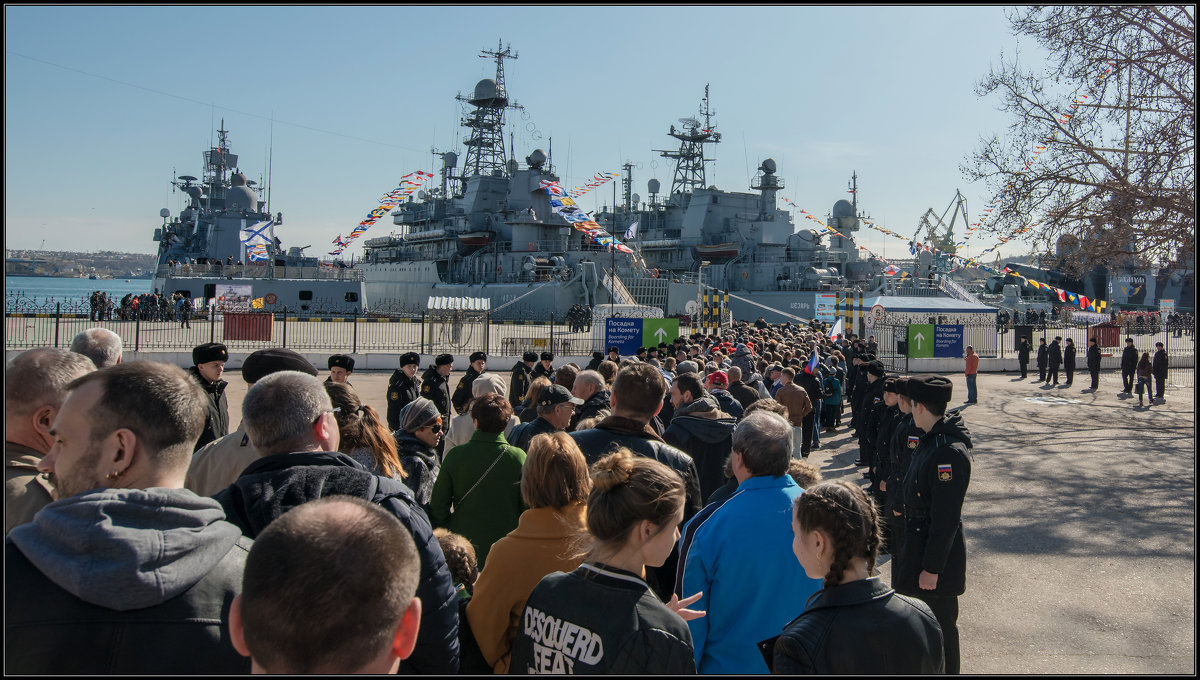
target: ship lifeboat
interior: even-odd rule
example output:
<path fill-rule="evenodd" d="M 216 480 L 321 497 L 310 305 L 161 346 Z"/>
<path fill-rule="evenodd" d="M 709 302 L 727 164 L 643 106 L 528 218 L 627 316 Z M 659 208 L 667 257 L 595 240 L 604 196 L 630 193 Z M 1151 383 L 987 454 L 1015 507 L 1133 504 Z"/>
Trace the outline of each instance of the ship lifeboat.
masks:
<path fill-rule="evenodd" d="M 702 259 L 729 259 L 737 256 L 740 248 L 738 244 L 732 243 L 722 243 L 724 244 L 706 245 L 695 245 L 697 253 Z"/>
<path fill-rule="evenodd" d="M 491 232 L 485 231 L 475 231 L 457 235 L 461 244 L 467 247 L 479 247 L 488 245 L 492 238 Z"/>

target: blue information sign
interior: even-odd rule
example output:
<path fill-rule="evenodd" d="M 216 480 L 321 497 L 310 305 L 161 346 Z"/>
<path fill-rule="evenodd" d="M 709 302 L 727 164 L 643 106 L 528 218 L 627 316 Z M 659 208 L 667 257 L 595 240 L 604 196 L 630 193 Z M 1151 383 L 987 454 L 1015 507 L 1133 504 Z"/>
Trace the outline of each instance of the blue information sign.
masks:
<path fill-rule="evenodd" d="M 605 338 L 606 348 L 615 346 L 622 356 L 634 355 L 639 347 L 643 346 L 642 341 L 642 318 L 606 318 Z"/>
<path fill-rule="evenodd" d="M 963 325 L 943 325 L 939 324 L 934 326 L 934 345 L 933 356 L 941 358 L 960 358 L 964 355 Z"/>

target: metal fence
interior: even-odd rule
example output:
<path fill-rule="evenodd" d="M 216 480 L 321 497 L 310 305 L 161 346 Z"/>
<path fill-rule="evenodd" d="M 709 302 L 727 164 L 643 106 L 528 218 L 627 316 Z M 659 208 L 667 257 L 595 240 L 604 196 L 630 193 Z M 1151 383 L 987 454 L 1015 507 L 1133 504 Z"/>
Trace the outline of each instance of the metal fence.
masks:
<path fill-rule="evenodd" d="M 1086 355 L 1089 338 L 1097 336 L 1102 355 L 1101 371 L 1118 371 L 1126 337 L 1132 337 L 1139 354 L 1149 352 L 1153 358 L 1157 343 L 1162 342 L 1168 357 L 1170 382 L 1173 387 L 1190 388 L 1195 387 L 1196 337 L 1193 326 L 1180 323 L 1141 327 L 1047 321 L 1043 323 L 998 326 L 994 324 L 963 324 L 963 347 L 972 346 L 981 358 L 1016 359 L 1016 347 L 1020 337 L 1028 337 L 1032 347 L 1030 365 L 1036 368 L 1036 354 L 1039 340 L 1045 338 L 1048 345 L 1056 338 L 1071 339 L 1076 348 L 1076 371 L 1086 374 Z M 908 372 L 908 358 L 904 350 L 908 335 L 908 324 L 875 324 L 871 332 L 876 336 L 878 344 L 877 358 L 891 371 Z"/>
<path fill-rule="evenodd" d="M 107 328 L 121 336 L 125 349 L 136 352 L 185 351 L 207 342 L 222 342 L 233 351 L 252 351 L 268 347 L 283 347 L 310 352 L 397 353 L 416 351 L 422 354 L 465 354 L 479 350 L 498 356 L 518 356 L 527 351 L 551 352 L 558 356 L 585 356 L 595 351 L 606 351 L 604 320 L 580 326 L 568 322 L 565 315 L 548 315 L 545 319 L 497 320 L 484 313 L 448 319 L 427 311 L 413 315 L 326 314 L 306 317 L 285 311 L 244 315 L 205 313 L 187 322 L 113 319 L 91 320 L 87 305 L 55 303 L 36 309 L 25 306 L 19 311 L 5 310 L 5 348 L 12 350 L 39 347 L 68 347 L 76 334 L 93 327 Z M 680 323 L 680 333 L 686 336 L 698 330 L 692 324 Z"/>

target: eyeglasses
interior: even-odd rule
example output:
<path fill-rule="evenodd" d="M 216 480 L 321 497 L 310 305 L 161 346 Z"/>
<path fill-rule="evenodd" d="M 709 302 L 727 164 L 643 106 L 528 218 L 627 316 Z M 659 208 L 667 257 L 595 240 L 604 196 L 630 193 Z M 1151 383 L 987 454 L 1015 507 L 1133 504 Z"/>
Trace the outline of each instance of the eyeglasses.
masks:
<path fill-rule="evenodd" d="M 330 409 L 326 410 L 322 410 L 313 422 L 313 426 L 317 424 L 323 416 L 324 414 L 329 413 L 337 414 L 341 412 L 341 407 L 337 407 Z"/>

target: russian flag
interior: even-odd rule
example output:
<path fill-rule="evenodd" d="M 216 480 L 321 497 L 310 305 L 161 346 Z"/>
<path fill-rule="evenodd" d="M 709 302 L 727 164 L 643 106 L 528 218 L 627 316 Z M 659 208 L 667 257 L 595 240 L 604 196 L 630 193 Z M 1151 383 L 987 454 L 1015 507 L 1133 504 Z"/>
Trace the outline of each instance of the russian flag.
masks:
<path fill-rule="evenodd" d="M 810 359 L 803 369 L 810 374 L 815 375 L 819 362 L 819 357 L 816 348 L 814 347 L 813 353 Z"/>

